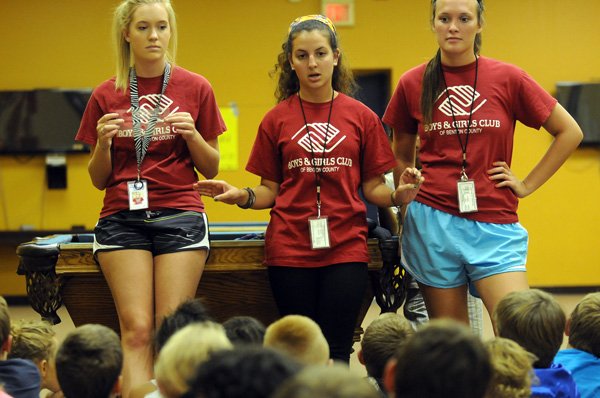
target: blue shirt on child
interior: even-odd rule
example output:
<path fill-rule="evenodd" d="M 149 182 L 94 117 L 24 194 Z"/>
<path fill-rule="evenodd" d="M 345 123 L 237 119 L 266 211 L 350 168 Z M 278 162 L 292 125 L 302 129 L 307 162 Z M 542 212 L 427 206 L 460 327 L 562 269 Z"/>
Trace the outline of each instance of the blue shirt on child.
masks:
<path fill-rule="evenodd" d="M 570 372 L 561 365 L 553 362 L 549 368 L 535 368 L 534 370 L 537 380 L 532 380 L 532 397 L 539 398 L 581 398 L 574 380 Z"/>
<path fill-rule="evenodd" d="M 592 354 L 581 350 L 570 348 L 558 352 L 555 358 L 555 363 L 559 363 L 571 372 L 572 376 L 576 383 L 582 398 L 592 398 L 600 397 L 600 359 Z"/>
<path fill-rule="evenodd" d="M 6 393 L 15 398 L 39 398 L 41 378 L 37 367 L 32 361 L 21 359 L 16 359 L 0 360 L 0 383 L 3 387 Z"/>

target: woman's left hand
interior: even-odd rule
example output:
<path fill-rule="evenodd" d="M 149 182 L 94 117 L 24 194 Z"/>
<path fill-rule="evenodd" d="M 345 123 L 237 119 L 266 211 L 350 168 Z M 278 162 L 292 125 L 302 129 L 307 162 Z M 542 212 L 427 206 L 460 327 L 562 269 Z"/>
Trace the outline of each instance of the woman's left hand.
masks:
<path fill-rule="evenodd" d="M 421 173 L 417 168 L 406 168 L 400 176 L 399 183 L 393 194 L 394 199 L 394 203 L 398 203 L 406 204 L 412 201 L 416 196 L 420 188 L 420 185 L 424 182 L 424 178 Z"/>
<path fill-rule="evenodd" d="M 493 162 L 494 167 L 488 170 L 489 179 L 496 182 L 495 187 L 499 188 L 506 187 L 510 188 L 514 192 L 517 197 L 522 198 L 530 194 L 526 185 L 513 174 L 508 164 L 502 160 L 497 162 Z"/>
<path fill-rule="evenodd" d="M 172 133 L 181 135 L 186 141 L 191 138 L 195 137 L 198 132 L 196 129 L 194 120 L 191 115 L 187 112 L 176 112 L 166 117 L 164 121 L 172 126 Z"/>

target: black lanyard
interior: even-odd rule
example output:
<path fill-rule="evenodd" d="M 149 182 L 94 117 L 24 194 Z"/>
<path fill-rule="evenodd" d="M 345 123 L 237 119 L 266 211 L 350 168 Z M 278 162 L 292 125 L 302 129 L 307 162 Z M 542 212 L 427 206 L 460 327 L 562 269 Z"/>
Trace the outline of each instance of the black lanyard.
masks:
<path fill-rule="evenodd" d="M 327 143 L 331 117 L 333 105 L 335 90 L 333 90 L 330 105 L 328 116 L 324 142 L 321 159 L 321 163 L 318 173 L 317 170 L 317 166 L 314 160 L 315 159 L 312 140 L 303 106 L 303 103 L 299 91 L 298 96 L 306 131 L 308 136 L 311 150 L 311 155 L 313 170 L 315 174 L 316 189 L 317 199 L 317 216 L 320 217 L 321 204 L 321 200 L 320 196 L 321 192 L 321 178 L 323 166 L 324 166 L 323 161 L 325 153 Z"/>
<path fill-rule="evenodd" d="M 130 98 L 130 102 L 132 110 L 133 126 L 133 133 L 136 152 L 137 168 L 137 181 L 140 181 L 141 175 L 141 165 L 147 152 L 148 147 L 157 121 L 161 101 L 169 81 L 170 77 L 171 68 L 169 63 L 166 63 L 160 96 L 156 102 L 152 115 L 147 122 L 145 132 L 140 125 L 142 121 L 139 112 L 140 107 L 139 100 L 138 83 L 135 68 L 130 68 L 129 78 Z"/>
<path fill-rule="evenodd" d="M 478 58 L 476 55 L 475 70 L 475 77 L 473 87 L 473 92 L 471 106 L 469 114 L 469 118 L 467 127 L 466 132 L 466 137 L 465 141 L 464 146 L 459 133 L 458 126 L 453 108 L 452 102 L 449 94 L 444 72 L 440 62 L 440 69 L 442 77 L 444 84 L 446 95 L 449 103 L 453 121 L 456 130 L 456 134 L 459 141 L 460 146 L 462 150 L 462 169 L 461 176 L 466 175 L 466 171 L 467 164 L 466 159 L 466 155 L 473 112 L 478 78 Z"/>

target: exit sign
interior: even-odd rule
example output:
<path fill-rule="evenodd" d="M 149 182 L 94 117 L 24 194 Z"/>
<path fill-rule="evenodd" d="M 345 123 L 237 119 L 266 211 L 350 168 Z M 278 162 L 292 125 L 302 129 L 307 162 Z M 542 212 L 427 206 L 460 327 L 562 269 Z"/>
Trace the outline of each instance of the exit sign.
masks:
<path fill-rule="evenodd" d="M 335 26 L 354 26 L 354 0 L 322 0 L 322 13 L 330 19 L 331 19 Z"/>

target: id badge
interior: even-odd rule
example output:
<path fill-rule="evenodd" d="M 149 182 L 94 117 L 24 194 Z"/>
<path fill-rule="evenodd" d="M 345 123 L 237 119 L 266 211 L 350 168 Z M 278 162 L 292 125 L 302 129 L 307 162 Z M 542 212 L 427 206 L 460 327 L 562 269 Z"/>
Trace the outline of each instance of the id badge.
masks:
<path fill-rule="evenodd" d="M 147 181 L 143 179 L 142 180 L 128 181 L 127 185 L 129 201 L 129 209 L 134 210 L 147 209 L 149 205 L 148 202 L 148 196 Z"/>
<path fill-rule="evenodd" d="M 459 209 L 459 213 L 470 213 L 478 211 L 477 204 L 477 200 L 474 181 L 466 179 L 462 179 L 457 182 L 458 199 Z"/>
<path fill-rule="evenodd" d="M 330 248 L 330 243 L 328 227 L 328 222 L 327 217 L 314 217 L 309 219 L 309 226 L 311 241 L 311 245 L 312 249 L 319 249 Z"/>

